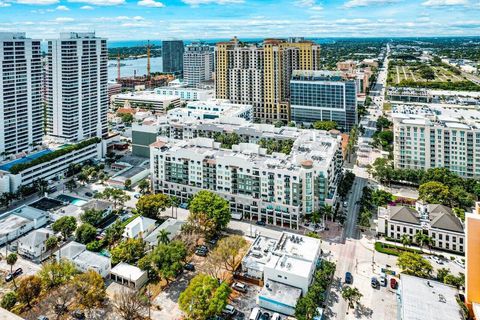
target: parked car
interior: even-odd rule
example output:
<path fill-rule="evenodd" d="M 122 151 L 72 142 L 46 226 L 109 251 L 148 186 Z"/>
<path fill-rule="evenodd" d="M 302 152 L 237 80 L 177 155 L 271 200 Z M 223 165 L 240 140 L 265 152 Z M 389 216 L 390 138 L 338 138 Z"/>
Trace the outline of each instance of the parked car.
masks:
<path fill-rule="evenodd" d="M 260 320 L 270 320 L 270 314 L 267 312 L 263 312 L 260 318 Z"/>
<path fill-rule="evenodd" d="M 184 269 L 190 271 L 195 271 L 195 267 L 194 264 L 190 263 L 187 263 L 184 265 Z"/>
<path fill-rule="evenodd" d="M 37 320 L 49 320 L 49 318 L 45 316 L 42 315 L 38 317 Z"/>
<path fill-rule="evenodd" d="M 181 203 L 179 206 L 179 208 L 186 209 L 188 209 L 188 203 Z"/>
<path fill-rule="evenodd" d="M 260 226 L 265 226 L 266 224 L 266 222 L 261 220 L 259 220 L 255 223 Z"/>
<path fill-rule="evenodd" d="M 22 274 L 23 274 L 23 269 L 21 268 L 17 268 L 14 272 L 14 276 L 17 277 Z"/>
<path fill-rule="evenodd" d="M 207 240 L 207 244 L 208 243 L 211 245 L 216 245 L 216 242 L 217 244 L 219 238 L 217 237 L 219 236 L 215 236 L 211 238 L 212 239 Z"/>
<path fill-rule="evenodd" d="M 135 193 L 134 196 L 134 198 L 139 199 L 141 196 L 141 194 L 139 193 Z"/>
<path fill-rule="evenodd" d="M 350 272 L 346 272 L 345 277 L 345 283 L 350 284 L 354 283 L 353 282 L 353 277 L 351 273 Z"/>
<path fill-rule="evenodd" d="M 8 273 L 5 278 L 5 281 L 8 282 L 12 281 L 14 277 L 13 273 Z"/>
<path fill-rule="evenodd" d="M 396 289 L 398 285 L 398 283 L 396 279 L 392 277 L 390 280 L 390 285 L 391 289 Z"/>
<path fill-rule="evenodd" d="M 432 256 L 432 260 L 438 264 L 443 265 L 444 263 L 441 258 L 440 258 L 436 256 Z"/>
<path fill-rule="evenodd" d="M 91 192 L 87 192 L 86 191 L 85 196 L 90 197 L 94 196 L 93 195 Z"/>
<path fill-rule="evenodd" d="M 195 252 L 196 255 L 204 257 L 207 256 L 208 252 L 207 250 L 197 249 Z"/>
<path fill-rule="evenodd" d="M 256 308 L 253 308 L 250 314 L 249 319 L 250 320 L 258 320 L 260 318 L 261 314 L 261 312 L 259 308 L 258 307 L 254 307 Z"/>
<path fill-rule="evenodd" d="M 270 320 L 281 320 L 281 318 L 279 314 L 278 313 L 274 313 L 271 318 Z"/>
<path fill-rule="evenodd" d="M 348 201 L 344 201 L 343 204 L 344 207 L 347 207 L 348 205 Z"/>
<path fill-rule="evenodd" d="M 222 311 L 222 313 L 229 316 L 233 316 L 235 314 L 236 310 L 232 305 L 229 304 L 228 303 Z"/>
<path fill-rule="evenodd" d="M 74 310 L 71 315 L 72 315 L 72 318 L 76 320 L 85 320 L 86 318 L 84 312 L 83 312 L 79 310 Z"/>
<path fill-rule="evenodd" d="M 379 286 L 379 282 L 377 278 L 376 277 L 372 277 L 371 280 L 371 286 L 374 288 L 378 288 Z"/>
<path fill-rule="evenodd" d="M 385 287 L 387 284 L 387 280 L 385 276 L 381 276 L 380 279 L 380 285 Z"/>
<path fill-rule="evenodd" d="M 232 286 L 233 289 L 240 292 L 245 293 L 247 292 L 247 286 L 244 284 L 239 282 L 235 282 Z"/>

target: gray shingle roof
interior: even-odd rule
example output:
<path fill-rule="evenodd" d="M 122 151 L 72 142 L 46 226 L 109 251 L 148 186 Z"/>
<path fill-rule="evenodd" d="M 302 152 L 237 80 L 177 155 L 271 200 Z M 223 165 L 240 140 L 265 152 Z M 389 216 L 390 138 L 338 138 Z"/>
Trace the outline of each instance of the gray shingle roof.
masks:
<path fill-rule="evenodd" d="M 414 224 L 420 224 L 420 220 L 417 211 L 411 208 L 403 206 L 391 206 L 393 207 L 389 207 L 389 215 L 391 220 L 392 220 L 409 223 Z"/>

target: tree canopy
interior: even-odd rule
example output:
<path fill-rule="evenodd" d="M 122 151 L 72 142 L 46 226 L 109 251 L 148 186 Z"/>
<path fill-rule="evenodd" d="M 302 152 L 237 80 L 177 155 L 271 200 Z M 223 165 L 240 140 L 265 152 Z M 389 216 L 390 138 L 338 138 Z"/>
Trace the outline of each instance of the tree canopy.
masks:
<path fill-rule="evenodd" d="M 76 240 L 82 244 L 86 244 L 94 240 L 95 240 L 97 232 L 96 228 L 92 226 L 92 225 L 88 223 L 85 223 L 76 229 Z"/>
<path fill-rule="evenodd" d="M 158 193 L 160 194 L 154 194 L 141 196 L 136 205 L 137 211 L 142 215 L 149 218 L 158 219 L 163 211 L 170 206 L 171 202 L 169 196 L 164 194 Z"/>
<path fill-rule="evenodd" d="M 106 291 L 105 284 L 101 275 L 93 270 L 89 270 L 86 272 L 75 276 L 73 280 L 73 284 L 76 290 L 77 302 L 81 305 L 88 309 L 98 306 L 103 302 L 106 297 Z"/>
<path fill-rule="evenodd" d="M 408 252 L 403 252 L 398 258 L 397 265 L 401 268 L 402 272 L 407 274 L 425 278 L 429 277 L 433 270 L 431 263 L 420 255 L 416 253 Z"/>
<path fill-rule="evenodd" d="M 228 297 L 231 292 L 230 288 L 226 282 L 219 284 L 218 280 L 206 274 L 199 274 L 192 279 L 185 291 L 180 294 L 179 301 L 179 308 L 185 313 L 189 319 L 196 320 L 200 320 L 207 319 L 216 315 L 220 315 L 227 303 Z"/>
<path fill-rule="evenodd" d="M 103 218 L 103 212 L 99 210 L 91 209 L 86 209 L 83 214 L 80 215 L 80 220 L 85 223 L 87 223 L 93 226 L 98 227 L 98 226 L 101 222 Z"/>
<path fill-rule="evenodd" d="M 143 257 L 145 253 L 145 242 L 141 239 L 127 239 L 121 242 L 114 248 L 110 251 L 111 255 L 111 260 L 113 265 L 120 263 L 118 262 L 123 262 L 127 263 L 132 264 L 136 263 L 139 259 Z"/>
<path fill-rule="evenodd" d="M 75 218 L 70 216 L 64 216 L 55 221 L 52 226 L 53 231 L 61 233 L 64 240 L 68 239 L 73 233 L 76 229 L 77 223 Z"/>
<path fill-rule="evenodd" d="M 228 201 L 227 201 L 216 194 L 206 190 L 202 190 L 197 193 L 190 202 L 189 207 L 190 213 L 188 217 L 188 222 L 189 224 L 207 237 L 217 233 L 226 228 L 226 227 L 230 221 L 231 217 L 230 207 Z"/>
<path fill-rule="evenodd" d="M 319 130 L 324 130 L 328 131 L 330 130 L 337 129 L 337 123 L 334 121 L 315 121 L 313 124 L 313 128 Z"/>
<path fill-rule="evenodd" d="M 138 264 L 141 269 L 148 271 L 150 276 L 156 276 L 157 274 L 168 282 L 170 279 L 175 277 L 183 268 L 184 263 L 187 256 L 187 250 L 183 242 L 179 241 L 173 241 L 167 244 L 159 244 L 152 252 L 140 259 Z"/>

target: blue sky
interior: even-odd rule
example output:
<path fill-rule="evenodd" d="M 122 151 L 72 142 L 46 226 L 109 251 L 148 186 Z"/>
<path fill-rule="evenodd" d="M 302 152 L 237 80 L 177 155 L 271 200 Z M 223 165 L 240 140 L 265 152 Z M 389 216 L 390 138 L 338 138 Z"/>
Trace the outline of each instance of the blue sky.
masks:
<path fill-rule="evenodd" d="M 157 39 L 193 39 L 229 38 L 235 35 L 242 37 L 280 37 L 295 36 L 318 37 L 429 36 L 456 35 L 480 35 L 480 0 L 0 0 L 0 31 L 25 31 L 29 37 L 43 39 L 55 37 L 62 31 L 96 31 L 97 35 L 114 40 Z"/>

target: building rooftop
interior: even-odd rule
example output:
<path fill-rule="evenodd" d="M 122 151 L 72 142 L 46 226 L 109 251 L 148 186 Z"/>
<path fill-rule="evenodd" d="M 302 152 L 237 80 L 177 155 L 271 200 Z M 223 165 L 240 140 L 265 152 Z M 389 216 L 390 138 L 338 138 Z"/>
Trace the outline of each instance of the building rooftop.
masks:
<path fill-rule="evenodd" d="M 111 274 L 117 275 L 118 276 L 124 279 L 128 279 L 133 282 L 134 282 L 141 278 L 146 272 L 147 271 L 143 271 L 139 268 L 123 262 L 118 263 L 115 267 L 111 269 Z"/>
<path fill-rule="evenodd" d="M 163 102 L 165 101 L 170 102 L 168 101 L 179 99 L 179 97 L 178 96 L 170 95 L 162 95 L 158 94 L 153 91 L 140 91 L 142 92 L 128 93 L 123 93 L 115 95 L 115 100 L 131 100 L 155 102 Z"/>
<path fill-rule="evenodd" d="M 245 267 L 263 272 L 265 265 L 270 259 L 273 252 L 276 246 L 278 240 L 264 236 L 260 235 L 255 240 L 244 257 L 242 263 Z"/>
<path fill-rule="evenodd" d="M 301 289 L 270 280 L 268 280 L 262 289 L 259 294 L 259 300 L 265 300 L 269 302 L 275 301 L 277 303 L 292 307 L 296 307 L 295 306 L 302 293 Z"/>
<path fill-rule="evenodd" d="M 22 246 L 32 248 L 42 243 L 52 235 L 53 233 L 52 231 L 44 228 L 39 228 L 41 229 L 34 230 L 30 232 L 26 235 L 22 237 L 18 240 L 20 246 Z"/>
<path fill-rule="evenodd" d="M 127 229 L 133 236 L 137 236 L 139 233 L 143 232 L 151 227 L 151 226 L 156 224 L 156 220 L 141 216 L 139 216 L 133 220 L 125 226 L 125 233 L 124 233 L 126 236 Z"/>
<path fill-rule="evenodd" d="M 46 216 L 46 212 L 29 206 L 24 205 L 20 207 L 10 211 L 4 213 L 0 215 L 0 237 L 8 234 L 37 219 L 43 218 Z"/>
<path fill-rule="evenodd" d="M 82 206 L 83 211 L 84 210 L 88 210 L 92 209 L 98 211 L 102 211 L 106 210 L 112 206 L 113 204 L 110 202 L 105 200 L 97 199 L 93 199 L 91 200 Z"/>
<path fill-rule="evenodd" d="M 456 289 L 452 287 L 439 282 L 402 274 L 401 276 L 400 295 L 401 313 L 400 317 L 404 320 L 442 320 L 447 319 L 452 320 L 459 319 L 463 319 L 462 312 L 460 307 L 456 300 L 458 293 Z"/>
<path fill-rule="evenodd" d="M 173 218 L 169 218 L 165 221 L 148 235 L 144 240 L 155 246 L 158 242 L 158 236 L 161 230 L 165 230 L 169 233 L 168 237 L 170 241 L 171 240 L 177 235 L 178 235 L 181 229 L 182 225 L 184 225 L 185 221 L 178 220 Z"/>

